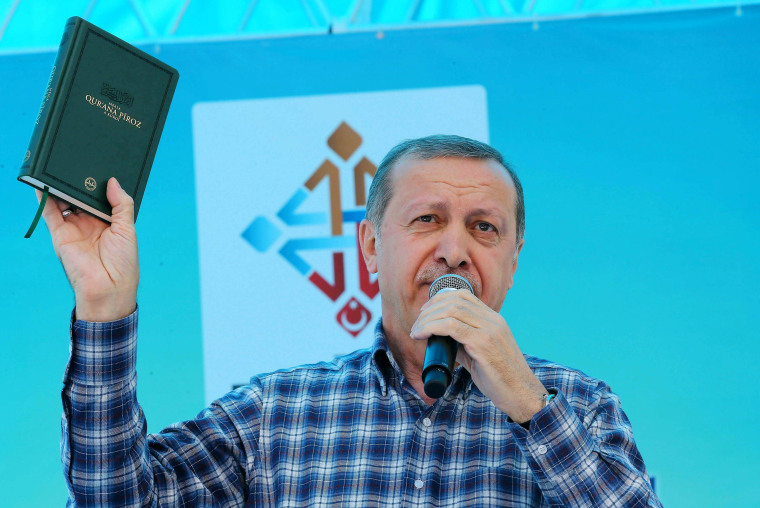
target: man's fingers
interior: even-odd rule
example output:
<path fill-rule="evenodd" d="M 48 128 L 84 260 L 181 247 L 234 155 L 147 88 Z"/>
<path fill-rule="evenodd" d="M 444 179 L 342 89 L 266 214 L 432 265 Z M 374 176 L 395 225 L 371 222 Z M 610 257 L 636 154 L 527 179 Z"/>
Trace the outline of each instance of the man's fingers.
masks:
<path fill-rule="evenodd" d="M 414 340 L 426 340 L 434 335 L 449 336 L 453 338 L 458 342 L 463 343 L 469 342 L 469 337 L 477 328 L 454 317 L 446 316 L 440 317 L 431 319 L 421 324 L 418 323 L 414 326 L 410 335 Z"/>
<path fill-rule="evenodd" d="M 133 227 L 134 223 L 134 202 L 131 196 L 124 191 L 114 176 L 107 182 L 107 198 L 112 207 L 112 224 Z"/>
<path fill-rule="evenodd" d="M 457 330 L 461 331 L 465 328 L 480 328 L 485 322 L 485 317 L 477 304 L 465 300 L 453 298 L 445 301 L 441 300 L 434 302 L 431 306 L 424 308 L 414 325 L 411 334 L 413 338 L 425 339 L 432 335 L 437 334 L 443 323 L 456 326 Z M 451 330 L 452 334 L 456 330 Z"/>
<path fill-rule="evenodd" d="M 472 364 L 472 359 L 464 347 L 459 347 L 457 351 L 456 362 L 463 366 L 469 372 L 471 372 Z"/>

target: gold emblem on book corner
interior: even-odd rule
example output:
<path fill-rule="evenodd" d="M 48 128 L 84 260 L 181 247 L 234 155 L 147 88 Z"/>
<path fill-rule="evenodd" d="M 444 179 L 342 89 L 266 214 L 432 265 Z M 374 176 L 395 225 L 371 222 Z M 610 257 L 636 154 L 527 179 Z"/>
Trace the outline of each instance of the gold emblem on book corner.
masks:
<path fill-rule="evenodd" d="M 31 155 L 31 153 L 28 149 L 25 154 L 24 160 L 23 161 L 24 163 L 28 161 Z"/>
<path fill-rule="evenodd" d="M 94 191 L 96 189 L 97 183 L 95 179 L 91 177 L 89 177 L 85 179 L 84 184 L 86 189 L 90 191 Z"/>

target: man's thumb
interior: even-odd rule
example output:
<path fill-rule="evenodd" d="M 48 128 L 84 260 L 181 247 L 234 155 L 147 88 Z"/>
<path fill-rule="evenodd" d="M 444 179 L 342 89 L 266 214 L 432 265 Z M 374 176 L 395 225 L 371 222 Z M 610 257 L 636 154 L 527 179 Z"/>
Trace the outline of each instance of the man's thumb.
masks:
<path fill-rule="evenodd" d="M 118 182 L 115 177 L 111 177 L 107 183 L 106 195 L 108 200 L 112 207 L 112 223 L 134 225 L 134 202 L 131 196 L 124 191 Z"/>

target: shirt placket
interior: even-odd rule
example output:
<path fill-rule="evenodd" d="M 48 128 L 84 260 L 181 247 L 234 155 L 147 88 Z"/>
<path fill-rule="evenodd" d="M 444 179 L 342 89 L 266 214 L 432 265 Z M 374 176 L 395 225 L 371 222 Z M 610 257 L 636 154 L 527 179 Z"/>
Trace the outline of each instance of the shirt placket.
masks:
<path fill-rule="evenodd" d="M 410 451 L 407 461 L 404 485 L 405 492 L 404 501 L 404 506 L 421 506 L 425 500 L 430 500 L 430 471 L 431 457 L 434 439 L 433 422 L 435 415 L 434 407 L 430 407 L 422 413 L 415 423 Z"/>

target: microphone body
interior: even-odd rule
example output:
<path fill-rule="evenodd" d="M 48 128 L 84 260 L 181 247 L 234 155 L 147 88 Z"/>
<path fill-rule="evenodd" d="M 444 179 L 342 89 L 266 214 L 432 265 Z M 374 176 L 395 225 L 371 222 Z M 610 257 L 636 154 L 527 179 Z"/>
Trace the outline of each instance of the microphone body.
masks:
<path fill-rule="evenodd" d="M 444 394 L 452 379 L 458 344 L 454 339 L 448 336 L 441 336 L 433 335 L 428 340 L 422 374 L 425 394 L 432 398 L 439 398 Z M 438 278 L 431 284 L 429 292 L 429 299 L 440 292 L 461 289 L 468 289 L 472 294 L 474 292 L 469 282 L 463 277 L 451 273 Z"/>

